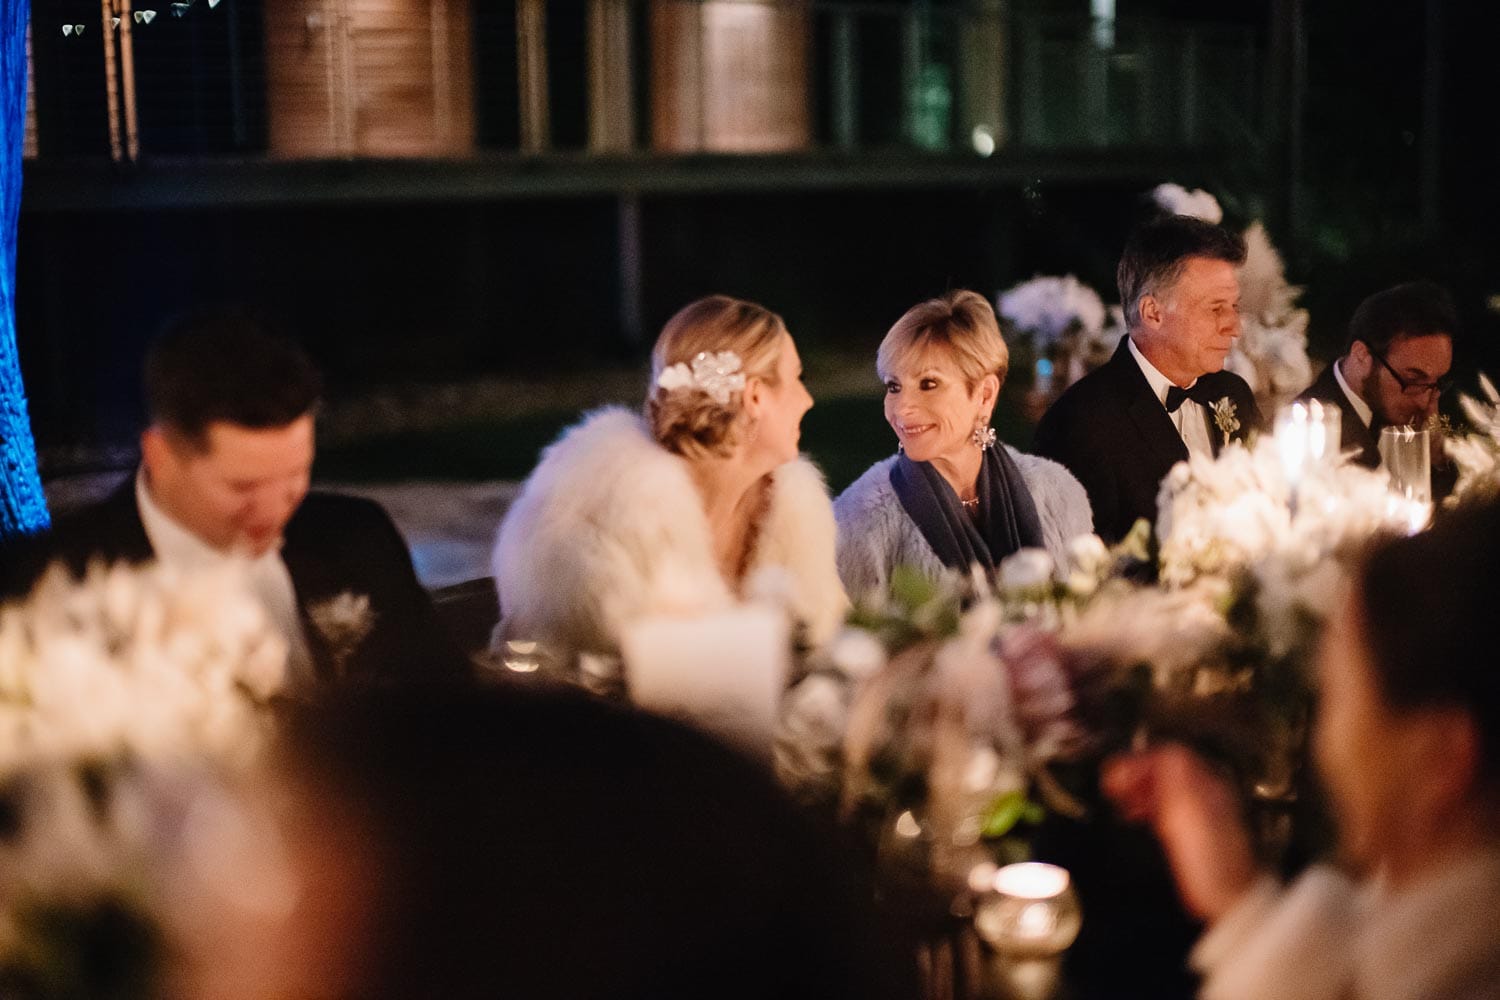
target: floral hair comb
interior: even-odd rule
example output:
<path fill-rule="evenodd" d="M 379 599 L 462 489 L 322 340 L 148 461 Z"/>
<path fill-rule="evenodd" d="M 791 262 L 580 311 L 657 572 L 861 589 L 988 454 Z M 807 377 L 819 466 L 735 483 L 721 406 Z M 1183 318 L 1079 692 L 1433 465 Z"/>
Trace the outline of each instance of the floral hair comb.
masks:
<path fill-rule="evenodd" d="M 702 391 L 721 406 L 727 404 L 732 393 L 743 390 L 745 383 L 741 360 L 734 351 L 700 352 L 693 357 L 690 363 L 677 363 L 664 368 L 656 378 L 656 386 L 665 392 L 687 389 Z"/>

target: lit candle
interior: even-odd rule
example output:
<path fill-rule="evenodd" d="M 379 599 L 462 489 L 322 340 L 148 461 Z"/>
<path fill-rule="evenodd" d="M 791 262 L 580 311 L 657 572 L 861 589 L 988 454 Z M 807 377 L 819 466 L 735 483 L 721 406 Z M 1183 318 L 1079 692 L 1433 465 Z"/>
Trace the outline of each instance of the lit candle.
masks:
<path fill-rule="evenodd" d="M 1081 914 L 1068 871 L 1050 864 L 1028 862 L 1009 865 L 999 869 L 978 902 L 974 922 L 977 933 L 1000 953 L 1016 958 L 1039 958 L 1059 954 L 1072 943 L 1081 926 Z"/>
<path fill-rule="evenodd" d="M 1337 407 L 1323 405 L 1319 400 L 1312 400 L 1305 404 L 1296 401 L 1278 414 L 1274 435 L 1283 467 L 1289 483 L 1296 488 L 1311 468 L 1332 462 L 1338 457 L 1341 443 L 1341 413 Z"/>
<path fill-rule="evenodd" d="M 1307 427 L 1308 410 L 1301 402 L 1295 402 L 1278 415 L 1274 437 L 1287 479 L 1294 485 L 1300 482 L 1307 461 L 1308 441 Z"/>

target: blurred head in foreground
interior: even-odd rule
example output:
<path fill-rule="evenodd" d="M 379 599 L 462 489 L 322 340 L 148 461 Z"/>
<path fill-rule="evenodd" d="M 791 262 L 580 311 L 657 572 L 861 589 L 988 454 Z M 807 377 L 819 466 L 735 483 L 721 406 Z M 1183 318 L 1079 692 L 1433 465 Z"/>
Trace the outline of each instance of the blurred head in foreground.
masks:
<path fill-rule="evenodd" d="M 1495 665 L 1493 617 L 1500 593 L 1500 507 L 1492 502 L 1462 508 L 1443 517 L 1430 531 L 1379 546 L 1369 555 L 1328 630 L 1321 660 L 1322 699 L 1314 749 L 1339 822 L 1342 846 L 1351 861 L 1368 871 L 1383 870 L 1400 883 L 1455 856 L 1496 841 L 1500 827 L 1500 674 Z"/>
<path fill-rule="evenodd" d="M 284 751 L 304 829 L 327 829 L 327 845 L 307 844 L 314 870 L 337 868 L 337 852 L 350 851 L 344 885 L 321 891 L 356 903 L 322 909 L 359 914 L 324 947 L 353 971 L 344 985 L 316 995 L 371 997 L 825 997 L 894 995 L 903 979 L 884 974 L 892 959 L 873 946 L 864 921 L 872 902 L 834 849 L 805 822 L 768 775 L 695 731 L 573 693 L 498 690 L 361 692 L 296 712 L 285 729 Z"/>

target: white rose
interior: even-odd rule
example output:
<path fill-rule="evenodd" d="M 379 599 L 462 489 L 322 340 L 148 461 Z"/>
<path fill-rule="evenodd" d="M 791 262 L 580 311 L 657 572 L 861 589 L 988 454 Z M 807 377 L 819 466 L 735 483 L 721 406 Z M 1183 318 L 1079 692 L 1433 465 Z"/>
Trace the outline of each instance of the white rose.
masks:
<path fill-rule="evenodd" d="M 880 642 L 867 630 L 856 628 L 845 628 L 838 633 L 829 645 L 828 651 L 830 659 L 834 666 L 848 676 L 857 680 L 867 679 L 884 668 L 887 661 L 887 654 Z"/>
<path fill-rule="evenodd" d="M 1054 570 L 1053 560 L 1043 548 L 1024 548 L 1003 560 L 999 569 L 1000 588 L 1004 591 L 1030 590 L 1047 586 L 1051 581 Z"/>

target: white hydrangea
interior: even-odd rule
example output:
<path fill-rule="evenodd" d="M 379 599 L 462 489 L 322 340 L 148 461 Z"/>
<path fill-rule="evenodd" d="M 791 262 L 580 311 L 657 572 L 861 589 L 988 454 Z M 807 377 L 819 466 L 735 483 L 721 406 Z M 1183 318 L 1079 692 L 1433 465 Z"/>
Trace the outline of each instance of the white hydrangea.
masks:
<path fill-rule="evenodd" d="M 1263 434 L 1250 449 L 1236 443 L 1224 449 L 1217 458 L 1199 455 L 1177 464 L 1163 481 L 1158 498 L 1157 534 L 1160 541 L 1161 577 L 1164 584 L 1181 586 L 1205 575 L 1225 576 L 1269 559 L 1309 568 L 1345 547 L 1383 531 L 1410 531 L 1412 512 L 1392 494 L 1386 474 L 1343 461 L 1309 468 L 1294 491 L 1285 473 L 1274 437 Z"/>
<path fill-rule="evenodd" d="M 1223 220 L 1223 212 L 1221 206 L 1213 195 L 1201 189 L 1195 189 L 1190 191 L 1181 185 L 1171 182 L 1158 185 L 1152 192 L 1152 199 L 1162 210 L 1171 214 L 1193 217 L 1217 225 Z"/>
<path fill-rule="evenodd" d="M 1099 294 L 1070 274 L 1062 277 L 1039 276 L 1016 285 L 1000 294 L 996 311 L 1014 330 L 1031 335 L 1034 347 L 1043 348 L 1055 344 L 1068 335 L 1079 335 L 1086 338 L 1099 335 L 1104 328 L 1107 312 Z"/>
<path fill-rule="evenodd" d="M 1221 609 L 1230 592 L 1227 582 L 1207 576 L 1184 588 L 1140 587 L 1116 579 L 1101 587 L 1083 607 L 1067 611 L 1058 637 L 1065 647 L 1088 658 L 1123 665 L 1150 664 L 1156 684 L 1167 688 L 1208 661 L 1230 640 L 1232 634 Z"/>
<path fill-rule="evenodd" d="M 80 581 L 58 568 L 51 569 L 26 601 L 0 608 L 0 776 L 39 762 L 132 757 L 148 761 L 176 755 L 242 758 L 258 744 L 263 723 L 255 707 L 281 690 L 286 678 L 286 645 L 248 589 L 241 568 L 185 574 L 163 567 L 92 566 Z"/>
<path fill-rule="evenodd" d="M 1475 433 L 1447 437 L 1444 442 L 1445 451 L 1453 461 L 1459 474 L 1451 502 L 1455 503 L 1472 496 L 1500 493 L 1500 394 L 1489 378 L 1481 374 L 1479 379 L 1483 400 L 1461 394 L 1460 403 L 1464 413 Z"/>

